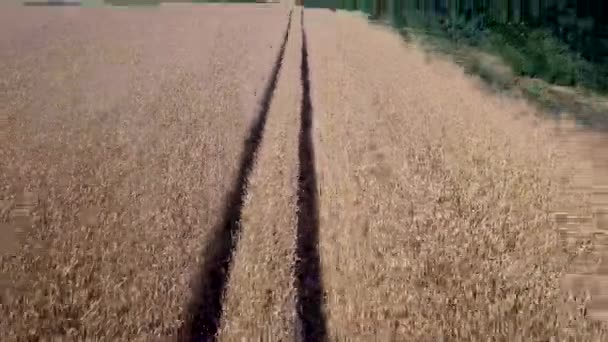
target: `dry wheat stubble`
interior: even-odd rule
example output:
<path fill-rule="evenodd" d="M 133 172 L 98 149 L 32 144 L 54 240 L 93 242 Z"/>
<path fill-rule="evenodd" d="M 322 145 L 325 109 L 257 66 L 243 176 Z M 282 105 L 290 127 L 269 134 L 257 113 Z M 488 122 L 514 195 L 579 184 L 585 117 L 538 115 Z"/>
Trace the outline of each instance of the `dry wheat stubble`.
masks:
<path fill-rule="evenodd" d="M 11 88 L 2 109 L 10 115 L 10 133 L 3 141 L 2 155 L 7 162 L 0 165 L 2 199 L 13 198 L 24 191 L 35 192 L 46 189 L 33 211 L 32 231 L 14 259 L 0 258 L 1 271 L 9 276 L 16 294 L 0 307 L 0 340 L 64 338 L 74 340 L 146 340 L 175 332 L 183 319 L 182 309 L 189 296 L 189 278 L 198 265 L 201 243 L 220 214 L 219 202 L 233 178 L 247 126 L 247 116 L 256 100 L 239 94 L 244 87 L 260 93 L 280 43 L 285 8 L 274 8 L 261 11 L 238 5 L 230 8 L 174 8 L 151 11 L 115 11 L 108 9 L 73 12 L 68 19 L 58 15 L 43 32 L 47 37 L 28 35 L 27 28 L 13 39 L 1 41 L 22 59 L 0 60 L 1 79 Z M 30 12 L 14 9 L 23 21 L 36 20 Z M 42 240 L 49 246 L 41 251 L 33 248 Z M 36 9 L 36 16 L 53 15 L 45 9 Z M 243 58 L 256 54 L 250 63 L 242 64 Z M 27 47 L 35 42 L 36 49 L 31 55 Z M 249 29 L 252 24 L 259 28 L 255 33 Z M 9 217 L 3 214 L 1 222 L 6 223 Z"/>
<path fill-rule="evenodd" d="M 236 341 L 246 339 L 288 341 L 294 339 L 295 305 L 295 295 L 292 282 L 295 245 L 297 170 L 297 137 L 299 125 L 298 108 L 300 104 L 301 90 L 299 80 L 299 52 L 301 41 L 299 11 L 294 11 L 287 45 L 275 93 L 270 110 L 264 136 L 248 186 L 241 222 L 242 232 L 235 254 L 234 264 L 225 300 L 226 307 L 219 340 Z"/>
<path fill-rule="evenodd" d="M 521 111 L 531 111 L 525 103 L 483 93 L 457 67 L 441 61 L 425 62 L 424 54 L 414 45 L 403 45 L 398 37 L 380 28 L 371 27 L 362 19 L 311 10 L 307 16 L 316 124 L 317 160 L 319 169 L 321 256 L 327 300 L 328 335 L 339 339 L 369 336 L 410 340 L 426 340 L 449 337 L 466 340 L 486 340 L 488 336 L 501 340 L 566 338 L 571 337 L 583 340 L 600 340 L 606 337 L 605 326 L 585 320 L 582 311 L 566 312 L 561 303 L 582 306 L 584 301 L 565 298 L 559 291 L 559 279 L 582 253 L 581 244 L 565 248 L 548 213 L 558 205 L 585 207 L 579 195 L 562 192 L 560 165 L 568 168 L 556 153 L 561 148 L 549 125 L 513 117 Z"/>
<path fill-rule="evenodd" d="M 223 304 L 226 286 L 230 278 L 234 250 L 237 246 L 240 238 L 240 227 L 241 213 L 244 203 L 244 198 L 250 174 L 253 168 L 260 144 L 263 138 L 268 113 L 277 83 L 289 34 L 292 15 L 290 10 L 283 39 L 259 105 L 259 111 L 255 116 L 244 143 L 237 175 L 233 186 L 226 198 L 222 215 L 218 224 L 210 233 L 203 249 L 203 254 L 199 272 L 196 276 L 192 297 L 187 309 L 188 316 L 184 329 L 180 334 L 186 338 L 197 340 L 205 340 L 215 339 L 223 312 Z"/>

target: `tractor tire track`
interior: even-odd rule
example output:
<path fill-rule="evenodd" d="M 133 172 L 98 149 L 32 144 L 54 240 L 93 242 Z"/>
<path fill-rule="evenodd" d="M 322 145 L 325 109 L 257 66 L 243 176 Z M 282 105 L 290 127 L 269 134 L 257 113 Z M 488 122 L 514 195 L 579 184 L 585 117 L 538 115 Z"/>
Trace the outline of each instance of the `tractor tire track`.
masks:
<path fill-rule="evenodd" d="M 253 167 L 257 151 L 262 139 L 267 116 L 276 86 L 288 39 L 292 12 L 290 11 L 287 26 L 279 52 L 269 80 L 264 92 L 256 120 L 251 127 L 249 137 L 245 140 L 242 157 L 239 167 L 239 171 L 232 190 L 227 196 L 222 218 L 219 224 L 214 230 L 203 251 L 202 263 L 193 295 L 192 299 L 187 308 L 187 320 L 183 329 L 179 334 L 178 339 L 184 341 L 214 341 L 220 324 L 223 308 L 223 297 L 230 274 L 230 267 L 234 250 L 237 244 L 240 233 L 240 226 L 241 210 L 244 204 L 244 196 L 247 186 L 247 181 Z"/>
<path fill-rule="evenodd" d="M 323 300 L 323 292 L 319 251 L 318 247 L 319 237 L 319 220 L 317 190 L 317 185 L 312 127 L 313 113 L 310 91 L 310 80 L 306 34 L 304 26 L 304 10 L 302 9 L 301 21 L 302 37 L 302 44 L 301 79 L 303 94 L 301 106 L 301 127 L 299 139 L 299 165 L 298 196 L 297 200 L 298 214 L 296 253 L 296 281 L 295 286 L 297 293 L 298 334 L 302 341 L 324 341 L 326 337 L 326 326 L 324 313 L 322 308 Z"/>
<path fill-rule="evenodd" d="M 241 233 L 238 246 L 234 253 L 230 279 L 224 297 L 224 311 L 218 338 L 220 342 L 255 341 L 294 341 L 296 336 L 294 322 L 296 318 L 295 304 L 294 271 L 297 218 L 297 196 L 299 169 L 298 154 L 300 123 L 300 112 L 302 92 L 300 80 L 301 28 L 294 24 L 291 29 L 277 86 L 266 124 L 264 138 L 256 157 L 254 169 L 248 180 L 247 194 L 241 216 Z M 293 11 L 292 22 L 299 23 L 300 11 Z"/>

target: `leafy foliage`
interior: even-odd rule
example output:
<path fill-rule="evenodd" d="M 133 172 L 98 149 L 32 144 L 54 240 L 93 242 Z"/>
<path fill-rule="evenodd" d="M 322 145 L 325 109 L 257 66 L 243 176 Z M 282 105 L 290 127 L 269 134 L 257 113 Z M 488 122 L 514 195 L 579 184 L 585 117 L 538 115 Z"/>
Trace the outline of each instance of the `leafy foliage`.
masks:
<path fill-rule="evenodd" d="M 452 19 L 443 17 L 438 19 L 427 16 L 418 19 L 416 15 L 408 17 L 408 26 L 422 28 L 429 33 L 449 39 L 453 44 L 478 47 L 490 53 L 498 55 L 510 66 L 517 75 L 539 78 L 554 84 L 569 86 L 578 85 L 590 89 L 602 92 L 608 92 L 608 65 L 600 63 L 594 63 L 586 59 L 579 53 L 573 50 L 570 45 L 559 39 L 549 28 L 535 28 L 522 23 L 501 23 L 493 20 L 487 16 L 482 14 L 468 20 L 463 16 Z"/>

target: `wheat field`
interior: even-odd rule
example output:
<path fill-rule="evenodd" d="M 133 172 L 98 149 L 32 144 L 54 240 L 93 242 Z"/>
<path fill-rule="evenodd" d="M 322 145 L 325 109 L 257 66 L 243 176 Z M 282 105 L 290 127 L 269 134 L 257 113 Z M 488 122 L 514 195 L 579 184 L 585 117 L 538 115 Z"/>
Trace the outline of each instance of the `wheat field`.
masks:
<path fill-rule="evenodd" d="M 0 341 L 152 341 L 156 340 L 287 341 L 601 341 L 608 338 L 602 303 L 601 275 L 602 267 L 604 208 L 602 186 L 608 185 L 607 140 L 605 134 L 588 132 L 570 123 L 550 121 L 534 104 L 491 91 L 447 59 L 426 54 L 420 47 L 354 13 L 302 8 L 289 1 L 276 4 L 164 5 L 154 8 L 2 8 L 0 24 L 0 280 Z"/>

